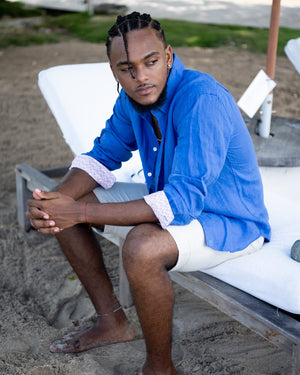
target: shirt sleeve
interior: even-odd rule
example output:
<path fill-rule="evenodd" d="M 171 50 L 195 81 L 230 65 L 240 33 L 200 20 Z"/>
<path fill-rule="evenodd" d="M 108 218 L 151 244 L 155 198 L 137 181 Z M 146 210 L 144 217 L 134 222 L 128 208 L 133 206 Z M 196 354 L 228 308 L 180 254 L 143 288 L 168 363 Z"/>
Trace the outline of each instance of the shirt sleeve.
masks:
<path fill-rule="evenodd" d="M 123 89 L 114 107 L 112 116 L 106 121 L 106 125 L 104 129 L 102 129 L 100 136 L 95 138 L 92 150 L 84 154 L 95 159 L 103 165 L 109 170 L 115 170 L 121 167 L 122 163 L 130 159 L 132 155 L 132 151 L 136 151 L 137 147 L 136 138 L 133 130 L 132 121 L 130 114 L 130 110 L 128 107 L 128 101 L 125 94 L 124 95 Z"/>
<path fill-rule="evenodd" d="M 154 213 L 158 219 L 160 223 L 162 228 L 164 229 L 173 221 L 174 217 L 173 213 L 168 200 L 164 192 L 165 191 L 159 191 L 148 195 L 144 197 L 145 202 L 151 207 Z"/>
<path fill-rule="evenodd" d="M 83 170 L 87 173 L 100 185 L 105 189 L 111 188 L 115 182 L 116 178 L 107 168 L 95 159 L 87 155 L 77 155 L 73 161 L 70 169 L 74 168 L 78 168 Z"/>

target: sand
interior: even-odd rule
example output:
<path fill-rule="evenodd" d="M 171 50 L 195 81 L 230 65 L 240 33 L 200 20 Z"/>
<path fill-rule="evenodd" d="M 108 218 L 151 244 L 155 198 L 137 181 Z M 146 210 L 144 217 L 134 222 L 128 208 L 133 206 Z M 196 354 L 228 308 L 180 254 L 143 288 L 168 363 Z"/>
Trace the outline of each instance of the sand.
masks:
<path fill-rule="evenodd" d="M 137 374 L 143 362 L 145 350 L 141 332 L 134 307 L 125 310 L 138 332 L 137 339 L 130 343 L 112 345 L 76 355 L 53 354 L 49 353 L 49 344 L 68 330 L 90 325 L 93 319 L 94 311 L 86 293 L 62 254 L 54 238 L 32 231 L 25 233 L 18 227 L 16 213 L 16 201 L 14 167 L 17 163 L 26 163 L 36 168 L 43 168 L 69 164 L 72 159 L 72 153 L 64 142 L 59 129 L 37 86 L 37 72 L 55 65 L 105 61 L 104 46 L 74 40 L 58 44 L 26 47 L 11 47 L 0 52 L 0 124 L 1 128 L 0 231 L 0 374 L 53 375 Z M 174 361 L 177 367 L 186 374 L 237 374 L 241 375 L 286 374 L 291 373 L 291 357 L 175 284 L 176 302 L 174 310 Z M 188 67 L 211 73 L 233 93 L 234 97 L 238 99 L 259 70 L 265 67 L 265 56 L 259 56 L 246 52 L 192 48 L 179 48 L 175 50 Z M 277 87 L 275 92 L 274 107 L 278 116 L 300 119 L 300 77 L 285 56 L 277 59 L 276 75 Z M 118 293 L 118 252 L 115 246 L 101 239 L 105 255 L 105 260 Z"/>

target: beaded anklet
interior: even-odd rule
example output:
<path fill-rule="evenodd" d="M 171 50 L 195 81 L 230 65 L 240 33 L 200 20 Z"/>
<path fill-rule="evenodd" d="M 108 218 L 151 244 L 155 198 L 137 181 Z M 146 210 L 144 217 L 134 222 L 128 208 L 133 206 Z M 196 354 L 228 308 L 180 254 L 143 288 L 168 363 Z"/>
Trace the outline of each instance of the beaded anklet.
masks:
<path fill-rule="evenodd" d="M 119 307 L 112 311 L 108 313 L 102 314 L 100 314 L 96 313 L 96 316 L 97 318 L 102 317 L 106 317 L 122 309 L 122 306 L 119 306 Z"/>

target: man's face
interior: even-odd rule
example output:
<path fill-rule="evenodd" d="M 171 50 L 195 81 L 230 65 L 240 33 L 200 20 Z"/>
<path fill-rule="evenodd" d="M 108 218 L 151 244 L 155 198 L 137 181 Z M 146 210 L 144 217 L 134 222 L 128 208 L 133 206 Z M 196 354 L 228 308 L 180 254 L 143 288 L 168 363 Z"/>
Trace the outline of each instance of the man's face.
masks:
<path fill-rule="evenodd" d="M 112 40 L 110 56 L 110 62 L 113 73 L 115 77 L 120 83 L 125 92 L 135 101 L 140 104 L 149 106 L 157 101 L 166 84 L 169 72 L 168 64 L 172 67 L 173 57 L 170 45 L 165 48 L 163 43 L 158 37 L 154 29 L 148 28 L 131 31 L 126 35 L 128 46 L 129 66 L 124 44 L 122 37 L 116 37 Z"/>

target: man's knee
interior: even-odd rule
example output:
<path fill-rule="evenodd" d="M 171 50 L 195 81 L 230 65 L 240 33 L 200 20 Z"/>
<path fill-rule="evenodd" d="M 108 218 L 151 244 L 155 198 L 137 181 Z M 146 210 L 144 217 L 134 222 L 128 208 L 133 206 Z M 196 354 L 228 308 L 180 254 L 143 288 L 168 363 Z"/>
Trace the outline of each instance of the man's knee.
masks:
<path fill-rule="evenodd" d="M 151 224 L 143 224 L 135 227 L 129 232 L 124 243 L 122 252 L 124 267 L 127 269 L 129 269 L 136 266 L 141 267 L 144 263 L 149 264 L 156 255 L 151 251 L 155 241 Z"/>
<path fill-rule="evenodd" d="M 133 228 L 129 233 L 124 244 L 122 253 L 123 259 L 123 263 L 127 273 L 132 271 L 141 270 L 145 271 L 152 268 L 159 269 L 167 268 L 174 263 L 176 263 L 177 257 L 177 249 L 173 240 L 168 233 L 155 224 L 142 224 Z"/>

